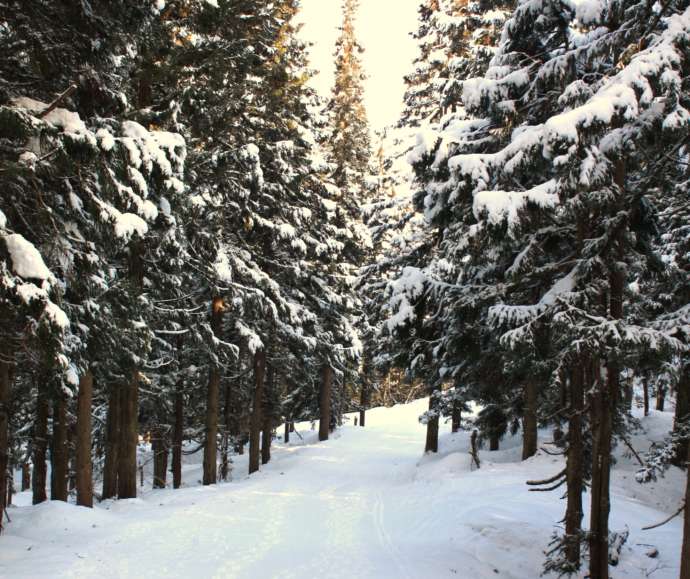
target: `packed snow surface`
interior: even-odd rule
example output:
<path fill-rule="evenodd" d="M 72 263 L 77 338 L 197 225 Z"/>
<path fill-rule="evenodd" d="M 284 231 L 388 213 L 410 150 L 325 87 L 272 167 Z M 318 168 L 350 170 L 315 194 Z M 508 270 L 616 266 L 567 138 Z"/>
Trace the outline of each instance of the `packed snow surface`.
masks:
<path fill-rule="evenodd" d="M 145 491 L 139 499 L 103 502 L 92 510 L 54 501 L 31 507 L 29 493 L 18 494 L 9 513 L 13 521 L 0 539 L 0 576 L 10 578 L 151 578 L 156 577 L 231 578 L 392 578 L 537 579 L 540 574 L 544 548 L 566 505 L 558 493 L 529 493 L 524 481 L 551 476 L 562 468 L 562 458 L 542 454 L 520 463 L 520 436 L 504 440 L 500 452 L 481 452 L 482 469 L 471 469 L 468 453 L 468 433 L 450 434 L 445 424 L 438 455 L 422 456 L 424 428 L 416 420 L 428 403 L 422 400 L 406 405 L 367 412 L 367 428 L 355 427 L 350 420 L 329 442 L 319 443 L 309 424 L 297 425 L 302 438 L 294 434 L 288 447 L 277 440 L 271 463 L 251 477 L 246 476 L 246 456 L 235 457 L 232 482 L 206 487 L 199 486 L 200 454 L 187 457 L 197 462 L 184 465 L 185 489 Z M 630 529 L 630 536 L 612 576 L 618 578 L 674 579 L 678 573 L 682 521 L 677 518 L 659 529 L 642 532 L 641 527 L 661 520 L 678 507 L 683 489 L 683 472 L 674 469 L 658 482 L 643 486 L 634 482 L 635 464 L 620 451 L 613 479 L 612 530 Z M 650 439 L 660 439 L 671 423 L 671 414 L 655 412 L 642 422 L 646 432 L 631 438 L 638 450 L 644 450 Z M 659 549 L 658 558 L 647 557 L 652 545 Z M 542 442 L 549 438 L 548 432 L 541 431 Z"/>

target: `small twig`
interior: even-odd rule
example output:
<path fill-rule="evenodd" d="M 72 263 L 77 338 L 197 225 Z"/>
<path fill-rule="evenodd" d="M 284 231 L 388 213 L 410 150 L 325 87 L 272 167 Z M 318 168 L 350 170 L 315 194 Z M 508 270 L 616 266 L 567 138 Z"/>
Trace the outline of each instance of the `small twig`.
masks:
<path fill-rule="evenodd" d="M 43 110 L 38 114 L 38 118 L 43 118 L 55 109 L 62 101 L 70 96 L 75 92 L 77 88 L 77 84 L 72 84 Z"/>
<path fill-rule="evenodd" d="M 669 522 L 676 517 L 682 513 L 685 509 L 685 501 L 681 506 L 675 513 L 668 517 L 664 520 L 656 524 L 642 528 L 642 530 L 651 530 L 662 526 Z"/>

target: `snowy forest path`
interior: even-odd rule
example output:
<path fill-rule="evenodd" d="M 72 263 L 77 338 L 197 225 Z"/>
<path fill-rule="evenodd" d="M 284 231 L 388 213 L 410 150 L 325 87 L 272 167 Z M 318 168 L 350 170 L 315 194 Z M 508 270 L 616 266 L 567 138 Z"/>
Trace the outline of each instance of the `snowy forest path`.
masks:
<path fill-rule="evenodd" d="M 562 459 L 544 454 L 522 462 L 519 435 L 506 437 L 499 452 L 481 451 L 482 469 L 473 469 L 468 452 L 469 432 L 442 434 L 439 454 L 423 456 L 424 427 L 417 420 L 429 403 L 424 399 L 408 405 L 368 411 L 366 429 L 348 423 L 327 442 L 317 442 L 317 433 L 304 424 L 288 446 L 276 441 L 271 462 L 252 476 L 247 476 L 247 455 L 234 457 L 233 481 L 202 488 L 200 464 L 187 464 L 183 473 L 185 485 L 181 490 L 146 490 L 138 499 L 103 502 L 91 510 L 58 501 L 11 509 L 12 523 L 0 543 L 0 578 L 25 579 L 146 579 L 159 578 L 284 579 L 322 578 L 411 579 L 445 578 L 478 579 L 525 579 L 539 576 L 544 550 L 556 522 L 562 515 L 562 504 L 545 493 L 529 493 L 524 480 L 549 477 L 562 468 Z M 617 573 L 622 577 L 640 577 L 652 570 L 656 579 L 677 578 L 680 526 L 678 521 L 646 533 L 640 527 L 663 519 L 679 503 L 683 473 L 670 472 L 663 480 L 663 494 L 633 482 L 636 464 L 620 455 L 614 479 L 614 530 L 630 526 L 631 538 Z M 646 422 L 654 437 L 668 431 L 672 415 Z M 640 543 L 659 546 L 661 553 L 657 559 L 649 559 Z M 667 503 L 650 508 L 659 496 L 668 497 Z M 649 442 L 642 438 L 632 441 L 641 449 Z"/>

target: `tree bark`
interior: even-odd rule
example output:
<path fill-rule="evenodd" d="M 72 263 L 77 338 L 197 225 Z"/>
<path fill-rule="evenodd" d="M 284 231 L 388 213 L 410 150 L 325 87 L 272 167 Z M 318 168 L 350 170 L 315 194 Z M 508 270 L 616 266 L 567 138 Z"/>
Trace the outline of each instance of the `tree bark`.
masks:
<path fill-rule="evenodd" d="M 221 439 L 221 459 L 220 476 L 222 481 L 227 481 L 230 473 L 230 461 L 229 457 L 230 445 L 230 433 L 232 428 L 231 413 L 231 404 L 232 390 L 230 381 L 226 381 L 224 396 L 224 427 Z"/>
<path fill-rule="evenodd" d="M 491 433 L 489 436 L 489 450 L 492 451 L 498 451 L 500 447 L 500 438 L 497 434 Z"/>
<path fill-rule="evenodd" d="M 22 465 L 22 484 L 21 488 L 22 492 L 29 490 L 31 487 L 31 473 L 30 466 L 29 462 L 24 462 Z"/>
<path fill-rule="evenodd" d="M 666 390 L 664 386 L 659 384 L 657 385 L 656 400 L 656 411 L 664 411 L 665 405 L 665 398 Z"/>
<path fill-rule="evenodd" d="M 217 445 L 218 423 L 220 372 L 214 367 L 210 374 L 207 392 L 206 424 L 205 433 L 205 442 L 203 464 L 203 485 L 215 484 L 217 479 Z"/>
<path fill-rule="evenodd" d="M 262 407 L 266 360 L 266 355 L 264 350 L 257 350 L 254 355 L 254 378 L 255 382 L 254 387 L 253 405 L 250 424 L 249 455 L 249 475 L 259 470 L 262 417 Z"/>
<path fill-rule="evenodd" d="M 645 373 L 642 380 L 643 392 L 644 414 L 645 417 L 649 416 L 650 405 L 649 392 L 649 388 L 648 377 Z"/>
<path fill-rule="evenodd" d="M 538 441 L 537 416 L 537 398 L 538 394 L 535 380 L 528 380 L 524 386 L 523 395 L 524 406 L 523 427 L 523 441 L 522 460 L 526 460 L 536 454 Z"/>
<path fill-rule="evenodd" d="M 102 500 L 105 500 L 116 496 L 118 487 L 118 474 L 120 439 L 120 406 L 122 396 L 120 387 L 112 387 L 110 392 L 107 416 L 106 433 L 105 458 L 103 472 Z"/>
<path fill-rule="evenodd" d="M 686 480 L 685 505 L 683 535 L 683 540 L 681 552 L 681 562 L 680 579 L 690 579 L 690 447 L 688 445 L 686 461 L 687 467 Z"/>
<path fill-rule="evenodd" d="M 580 568 L 581 552 L 580 540 L 582 531 L 583 507 L 582 502 L 584 449 L 582 427 L 582 413 L 584 408 L 583 391 L 583 367 L 578 365 L 572 369 L 570 385 L 570 406 L 566 471 L 567 495 L 567 504 L 565 518 L 565 553 L 566 559 L 573 570 Z"/>
<path fill-rule="evenodd" d="M 460 431 L 461 425 L 461 410 L 460 403 L 454 400 L 452 408 L 451 423 L 451 427 L 452 433 L 456 433 Z"/>
<path fill-rule="evenodd" d="M 175 395 L 175 419 L 173 435 L 172 456 L 173 489 L 180 488 L 182 480 L 182 452 L 183 432 L 184 426 L 183 422 L 184 418 L 184 404 L 182 391 L 178 384 L 178 389 Z"/>
<path fill-rule="evenodd" d="M 332 391 L 333 369 L 327 362 L 322 368 L 322 378 L 320 387 L 319 404 L 320 415 L 319 426 L 319 441 L 325 441 L 329 438 L 331 414 L 331 397 Z"/>
<path fill-rule="evenodd" d="M 367 410 L 370 404 L 370 390 L 366 374 L 363 378 L 360 397 L 359 425 L 361 427 L 365 427 L 366 410 Z"/>
<path fill-rule="evenodd" d="M 76 466 L 77 505 L 93 508 L 93 492 L 91 446 L 92 408 L 93 382 L 93 374 L 87 370 L 80 378 L 77 406 Z"/>
<path fill-rule="evenodd" d="M 264 395 L 265 400 L 262 415 L 262 433 L 261 460 L 262 464 L 266 464 L 270 461 L 271 457 L 272 427 L 273 429 L 272 418 L 272 412 L 273 410 L 271 402 L 273 399 L 273 390 L 275 386 L 274 382 L 275 372 L 273 365 L 269 365 L 267 370 L 266 385 Z"/>
<path fill-rule="evenodd" d="M 137 497 L 137 455 L 138 433 L 138 371 L 134 370 L 130 382 L 121 388 L 120 412 L 121 421 L 120 428 L 120 445 L 118 455 L 118 498 L 123 499 Z"/>
<path fill-rule="evenodd" d="M 0 494 L 0 531 L 2 528 L 2 519 L 6 505 L 5 501 L 7 482 L 7 477 L 9 457 L 9 408 L 11 384 L 10 375 L 10 366 L 7 362 L 0 361 Z"/>
<path fill-rule="evenodd" d="M 690 419 L 690 363 L 686 363 L 681 369 L 680 379 L 676 389 L 676 404 L 674 420 L 674 428 L 678 428 L 683 421 Z M 676 466 L 682 466 L 686 459 L 687 454 L 690 449 L 690 442 L 685 440 L 678 444 L 675 456 L 673 462 Z"/>
<path fill-rule="evenodd" d="M 428 420 L 426 431 L 425 452 L 431 452 L 438 453 L 439 424 L 439 418 L 436 413 L 436 416 Z M 429 399 L 429 411 L 433 412 L 437 411 L 438 402 L 435 395 L 436 391 L 435 389 L 431 391 Z"/>
<path fill-rule="evenodd" d="M 68 495 L 68 466 L 69 454 L 67 444 L 67 426 L 66 403 L 65 397 L 59 393 L 54 405 L 52 441 L 52 447 L 51 496 L 51 500 L 56 500 L 67 501 Z"/>
<path fill-rule="evenodd" d="M 161 425 L 156 425 L 152 432 L 152 449 L 154 456 L 153 489 L 163 489 L 166 487 L 167 477 L 168 453 L 168 442 L 165 430 Z"/>
<path fill-rule="evenodd" d="M 217 483 L 217 447 L 218 425 L 220 382 L 221 378 L 220 369 L 213 363 L 210 372 L 207 396 L 205 439 L 203 467 L 203 484 L 208 485 Z M 220 338 L 222 331 L 222 315 L 225 307 L 222 298 L 215 296 L 211 304 L 211 327 L 215 336 Z"/>
<path fill-rule="evenodd" d="M 284 444 L 288 444 L 290 440 L 290 424 L 289 420 L 286 420 L 285 424 L 284 435 Z"/>
<path fill-rule="evenodd" d="M 32 501 L 33 505 L 43 502 L 47 500 L 46 488 L 47 476 L 47 469 L 46 460 L 48 440 L 48 424 L 49 406 L 48 401 L 39 389 L 36 411 L 36 421 L 34 426 L 33 447 L 33 454 Z"/>

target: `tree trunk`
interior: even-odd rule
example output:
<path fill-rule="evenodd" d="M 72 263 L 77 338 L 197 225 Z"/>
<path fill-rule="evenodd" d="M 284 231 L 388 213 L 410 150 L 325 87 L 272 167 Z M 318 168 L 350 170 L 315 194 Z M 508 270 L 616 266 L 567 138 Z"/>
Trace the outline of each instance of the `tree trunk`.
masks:
<path fill-rule="evenodd" d="M 52 441 L 52 447 L 51 496 L 51 500 L 56 500 L 67 501 L 68 495 L 68 466 L 69 454 L 67 444 L 67 426 L 66 401 L 64 395 L 58 394 L 57 398 L 54 405 Z"/>
<path fill-rule="evenodd" d="M 254 388 L 253 405 L 250 424 L 249 457 L 249 475 L 259 470 L 262 417 L 262 405 L 263 397 L 266 360 L 266 354 L 264 350 L 257 350 L 254 355 L 254 377 L 255 383 Z"/>
<path fill-rule="evenodd" d="M 152 432 L 152 449 L 154 456 L 153 489 L 163 489 L 166 487 L 167 477 L 168 453 L 168 442 L 165 430 L 162 426 L 156 425 Z"/>
<path fill-rule="evenodd" d="M 366 374 L 363 378 L 360 397 L 359 425 L 361 427 L 365 427 L 365 423 L 366 411 L 370 404 L 370 391 L 369 386 Z"/>
<path fill-rule="evenodd" d="M 205 434 L 205 442 L 203 464 L 203 485 L 215 484 L 217 479 L 217 444 L 219 399 L 220 371 L 216 368 L 212 368 L 210 375 L 207 393 L 206 423 Z"/>
<path fill-rule="evenodd" d="M 326 441 L 329 437 L 331 413 L 331 397 L 332 391 L 333 369 L 327 362 L 322 368 L 322 379 L 320 387 L 319 406 L 320 413 L 319 430 L 319 441 Z"/>
<path fill-rule="evenodd" d="M 48 424 L 49 406 L 48 401 L 39 389 L 36 411 L 36 421 L 34 426 L 33 449 L 33 466 L 32 489 L 33 494 L 32 501 L 33 505 L 43 502 L 47 500 L 46 488 L 47 476 L 47 468 L 46 461 L 48 438 Z"/>
<path fill-rule="evenodd" d="M 24 462 L 22 465 L 22 487 L 21 485 L 22 492 L 30 490 L 31 486 L 31 473 L 30 466 L 29 462 Z"/>
<path fill-rule="evenodd" d="M 642 380 L 643 391 L 644 413 L 645 417 L 649 416 L 650 405 L 648 377 L 645 375 Z"/>
<path fill-rule="evenodd" d="M 581 552 L 580 543 L 582 530 L 583 508 L 582 502 L 583 482 L 583 467 L 584 451 L 582 427 L 582 414 L 584 406 L 583 393 L 583 368 L 579 365 L 573 368 L 570 383 L 570 406 L 566 471 L 567 495 L 567 504 L 565 518 L 565 555 L 571 569 L 575 570 L 580 568 Z"/>
<path fill-rule="evenodd" d="M 264 418 L 263 423 L 262 429 L 261 452 L 261 463 L 266 464 L 270 461 L 271 455 L 271 449 L 272 429 L 270 425 L 270 418 Z"/>
<path fill-rule="evenodd" d="M 288 444 L 290 440 L 290 424 L 289 420 L 286 420 L 285 424 L 284 435 L 284 444 Z"/>
<path fill-rule="evenodd" d="M 425 452 L 431 452 L 438 453 L 439 424 L 439 418 L 437 414 L 427 422 L 425 447 Z M 438 404 L 435 394 L 436 394 L 435 388 L 431 393 L 429 399 L 429 412 L 436 412 Z"/>
<path fill-rule="evenodd" d="M 88 369 L 80 378 L 77 406 L 76 476 L 77 505 L 89 507 L 93 507 L 93 488 L 92 473 L 91 444 L 93 375 Z"/>
<path fill-rule="evenodd" d="M 221 440 L 221 459 L 220 476 L 222 481 L 227 481 L 230 473 L 230 461 L 229 457 L 230 443 L 230 433 L 232 428 L 231 419 L 231 398 L 232 394 L 230 381 L 226 381 L 224 395 L 224 428 Z"/>
<path fill-rule="evenodd" d="M 272 429 L 272 412 L 273 410 L 271 402 L 273 399 L 273 390 L 275 386 L 274 381 L 275 373 L 273 365 L 269 365 L 267 370 L 266 385 L 264 395 L 264 410 L 262 414 L 262 433 L 261 460 L 262 464 L 266 464 L 270 461 L 271 455 Z"/>
<path fill-rule="evenodd" d="M 452 433 L 456 433 L 460 431 L 461 425 L 461 407 L 459 401 L 454 401 L 452 406 L 451 425 Z"/>
<path fill-rule="evenodd" d="M 217 447 L 218 425 L 220 382 L 221 378 L 220 369 L 213 364 L 210 372 L 207 397 L 205 439 L 203 466 L 203 484 L 208 485 L 217 483 Z M 211 304 L 211 326 L 214 336 L 220 339 L 222 331 L 222 316 L 224 305 L 223 299 L 215 295 Z"/>
<path fill-rule="evenodd" d="M 681 552 L 681 562 L 680 579 L 690 579 L 690 446 L 688 446 L 687 458 L 686 461 L 687 467 L 686 480 L 685 505 L 683 535 L 683 540 Z"/>
<path fill-rule="evenodd" d="M 173 484 L 174 489 L 180 488 L 182 480 L 182 461 L 183 423 L 184 418 L 183 409 L 183 396 L 180 385 L 175 395 L 175 419 L 173 435 L 172 462 Z"/>
<path fill-rule="evenodd" d="M 118 467 L 118 498 L 123 499 L 137 497 L 137 456 L 138 434 L 138 371 L 134 370 L 130 382 L 121 388 L 120 413 L 121 422 L 120 427 L 120 439 Z"/>
<path fill-rule="evenodd" d="M 676 404 L 674 420 L 674 428 L 678 428 L 683 421 L 690 418 L 690 363 L 687 363 L 681 368 L 680 379 L 676 389 Z M 686 459 L 687 454 L 690 449 L 690 444 L 688 440 L 684 440 L 678 444 L 675 456 L 673 462 L 676 466 L 682 466 Z"/>
<path fill-rule="evenodd" d="M 110 392 L 107 416 L 106 433 L 105 458 L 103 472 L 103 476 L 102 499 L 105 500 L 116 496 L 118 487 L 118 473 L 120 442 L 120 410 L 122 394 L 120 387 L 113 387 Z"/>
<path fill-rule="evenodd" d="M 10 381 L 10 366 L 7 362 L 0 361 L 0 494 L 0 531 L 2 528 L 2 522 L 6 505 L 4 497 L 6 496 L 5 490 L 7 486 L 7 477 L 9 457 L 9 409 L 11 382 Z"/>
<path fill-rule="evenodd" d="M 626 414 L 630 415 L 632 411 L 633 400 L 634 396 L 633 385 L 633 378 L 629 377 L 626 382 L 624 389 L 624 409 Z"/>
<path fill-rule="evenodd" d="M 526 460 L 536 454 L 538 441 L 537 418 L 537 398 L 538 394 L 535 380 L 528 380 L 524 387 L 523 394 L 524 409 L 523 424 L 523 439 L 522 460 Z"/>
<path fill-rule="evenodd" d="M 663 385 L 657 385 L 656 402 L 656 411 L 664 411 L 665 405 L 665 398 L 666 390 Z"/>
<path fill-rule="evenodd" d="M 492 451 L 498 451 L 500 447 L 500 438 L 497 434 L 491 433 L 489 436 L 489 450 Z"/>

